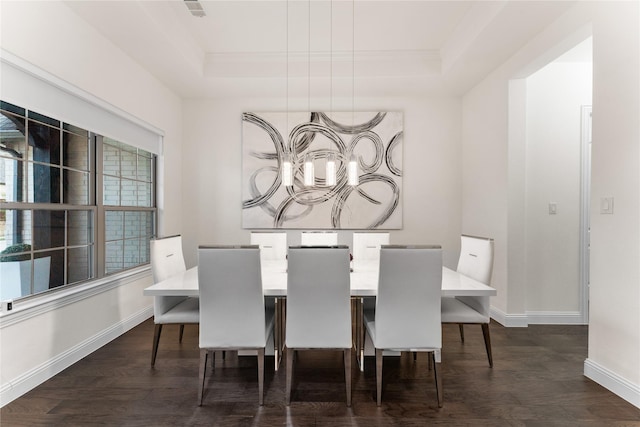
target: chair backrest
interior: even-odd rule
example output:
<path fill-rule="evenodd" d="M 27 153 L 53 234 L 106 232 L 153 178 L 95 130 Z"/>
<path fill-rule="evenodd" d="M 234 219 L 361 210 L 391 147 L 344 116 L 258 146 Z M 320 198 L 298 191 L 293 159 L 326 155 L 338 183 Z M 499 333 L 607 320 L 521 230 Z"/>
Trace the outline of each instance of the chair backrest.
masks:
<path fill-rule="evenodd" d="M 200 246 L 198 250 L 198 270 L 200 309 L 200 348 L 257 348 L 266 346 L 265 319 L 265 305 L 261 277 L 260 251 L 258 245 L 252 246 L 222 246 L 212 247 Z"/>
<path fill-rule="evenodd" d="M 375 344 L 377 348 L 400 349 L 441 348 L 441 298 L 442 276 L 442 251 L 440 246 L 382 246 L 380 254 L 380 262 L 379 279 L 375 313 Z"/>
<path fill-rule="evenodd" d="M 309 232 L 303 231 L 301 234 L 301 246 L 333 246 L 337 245 L 338 241 L 338 237 L 337 232 L 331 232 L 313 231 Z"/>
<path fill-rule="evenodd" d="M 271 233 L 267 232 L 251 232 L 251 245 L 259 245 L 260 249 L 261 259 L 263 261 L 270 261 L 277 260 L 282 261 L 286 259 L 287 249 L 287 234 L 284 232 Z"/>
<path fill-rule="evenodd" d="M 365 233 L 353 232 L 353 248 L 352 246 L 354 266 L 357 267 L 362 264 L 379 263 L 380 251 L 381 245 L 389 245 L 389 233 Z"/>
<path fill-rule="evenodd" d="M 182 248 L 182 240 L 180 235 L 158 238 L 150 240 L 150 260 L 154 284 L 157 283 L 182 272 L 186 271 Z"/>
<path fill-rule="evenodd" d="M 349 249 L 346 245 L 334 247 L 290 247 L 288 253 L 287 311 L 286 322 L 286 345 L 290 348 L 351 348 L 351 327 Z"/>
<path fill-rule="evenodd" d="M 474 279 L 489 286 L 491 281 L 494 252 L 494 246 L 493 239 L 463 235 L 461 237 L 461 249 L 457 269 L 458 272 Z"/>

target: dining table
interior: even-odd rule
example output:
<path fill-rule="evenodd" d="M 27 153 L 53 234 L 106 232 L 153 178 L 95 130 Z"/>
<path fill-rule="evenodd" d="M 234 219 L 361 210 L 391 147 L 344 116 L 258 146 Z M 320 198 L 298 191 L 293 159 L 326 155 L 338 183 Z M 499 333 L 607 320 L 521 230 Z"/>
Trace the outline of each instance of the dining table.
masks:
<path fill-rule="evenodd" d="M 261 272 L 264 297 L 274 299 L 276 322 L 274 342 L 275 369 L 278 369 L 284 348 L 287 286 L 287 260 L 262 260 L 261 265 Z M 368 298 L 375 298 L 377 292 L 379 269 L 378 263 L 372 262 L 354 264 L 351 269 L 350 276 L 351 295 L 355 317 L 354 328 L 354 345 L 360 369 L 364 369 L 364 356 L 365 340 L 362 324 L 364 300 Z M 488 297 L 497 295 L 497 289 L 443 266 L 442 271 L 442 297 L 449 297 L 463 296 L 468 297 Z M 145 288 L 143 292 L 144 296 L 174 296 L 199 297 L 198 271 L 197 266 Z"/>

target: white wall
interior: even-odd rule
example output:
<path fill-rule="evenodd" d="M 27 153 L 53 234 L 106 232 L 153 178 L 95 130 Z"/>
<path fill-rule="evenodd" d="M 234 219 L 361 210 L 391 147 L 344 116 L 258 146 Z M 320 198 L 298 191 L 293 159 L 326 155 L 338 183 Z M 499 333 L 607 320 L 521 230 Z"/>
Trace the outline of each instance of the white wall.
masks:
<path fill-rule="evenodd" d="M 519 115 L 526 103 L 524 79 L 590 35 L 593 30 L 593 137 L 591 267 L 589 358 L 585 364 L 585 374 L 640 407 L 640 258 L 639 127 L 638 6 L 638 2 L 580 2 L 561 17 L 463 97 L 463 232 L 490 235 L 496 237 L 496 259 L 493 284 L 498 290 L 498 297 L 493 299 L 493 314 L 506 324 L 526 325 L 527 295 L 531 294 L 526 283 L 526 183 L 525 119 Z M 613 215 L 599 215 L 599 198 L 614 195 L 618 209 Z M 487 170 L 489 178 L 478 178 Z"/>
<path fill-rule="evenodd" d="M 355 109 L 361 111 L 387 110 L 404 112 L 403 167 L 403 230 L 391 231 L 391 243 L 434 243 L 443 245 L 445 264 L 455 268 L 459 249 L 460 221 L 460 139 L 461 119 L 460 100 L 453 98 L 383 98 L 373 99 L 357 96 Z M 184 214 L 185 256 L 189 265 L 195 265 L 197 244 L 236 244 L 249 242 L 249 230 L 241 229 L 241 113 L 248 111 L 285 111 L 286 103 L 285 99 L 225 98 L 205 100 L 189 100 L 184 102 Z M 343 244 L 351 244 L 351 232 L 340 232 L 339 241 Z M 299 231 L 290 231 L 289 244 L 299 243 Z M 350 104 L 350 100 L 334 100 L 335 105 Z M 305 109 L 307 102 L 291 100 L 290 105 L 303 104 Z M 314 100 L 311 106 L 329 104 Z"/>
<path fill-rule="evenodd" d="M 590 7 L 581 3 L 561 17 L 475 87 L 463 96 L 463 136 L 462 233 L 490 236 L 495 239 L 495 255 L 492 285 L 497 288 L 498 294 L 492 301 L 493 316 L 502 323 L 511 326 L 526 326 L 526 249 L 525 245 L 526 181 L 526 78 L 586 38 L 590 35 Z"/>
<path fill-rule="evenodd" d="M 579 263 L 581 188 L 581 105 L 591 105 L 592 63 L 555 61 L 526 79 L 526 183 L 526 246 L 525 250 L 526 268 L 525 282 L 526 292 L 526 309 L 530 322 L 535 321 L 543 322 L 558 316 L 580 319 L 580 267 Z M 556 215 L 549 214 L 549 203 L 555 203 L 557 207 Z"/>
<path fill-rule="evenodd" d="M 626 398 L 640 408 L 640 119 L 640 3 L 632 2 L 614 7 L 598 7 L 594 24 L 593 52 L 594 66 L 592 174 L 591 263 L 589 354 L 584 368 L 587 375 Z M 600 214 L 600 199 L 604 197 L 614 197 L 614 214 Z"/>
<path fill-rule="evenodd" d="M 3 49 L 164 131 L 165 156 L 173 161 L 168 162 L 160 179 L 164 183 L 163 234 L 181 232 L 181 208 L 182 167 L 180 145 L 182 133 L 180 99 L 150 74 L 91 28 L 65 5 L 59 2 L 3 2 L 1 13 L 1 45 Z M 147 268 L 125 280 L 107 280 L 103 292 L 91 292 L 67 299 L 66 305 L 53 302 L 28 309 L 35 301 L 14 304 L 14 312 L 0 316 L 0 330 L 2 346 L 0 350 L 0 381 L 2 405 L 6 403 L 151 315 L 151 298 L 142 296 L 142 289 L 152 281 Z"/>

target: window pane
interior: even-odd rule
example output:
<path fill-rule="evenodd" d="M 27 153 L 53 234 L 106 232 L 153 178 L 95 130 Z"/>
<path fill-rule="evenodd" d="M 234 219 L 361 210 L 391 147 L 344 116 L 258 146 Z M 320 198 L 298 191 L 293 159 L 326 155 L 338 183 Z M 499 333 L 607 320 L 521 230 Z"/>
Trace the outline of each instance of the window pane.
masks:
<path fill-rule="evenodd" d="M 147 157 L 138 156 L 137 179 L 141 181 L 148 182 L 148 183 L 152 182 L 152 159 Z"/>
<path fill-rule="evenodd" d="M 119 211 L 107 211 L 105 214 L 106 219 L 105 224 L 105 237 L 107 241 L 119 240 L 123 238 L 124 222 L 124 213 Z"/>
<path fill-rule="evenodd" d="M 0 262 L 10 262 L 30 260 L 31 258 L 31 246 L 27 244 L 15 244 L 17 245 L 12 245 L 4 249 L 0 254 Z"/>
<path fill-rule="evenodd" d="M 0 142 L 2 145 L 0 148 L 0 156 L 24 159 L 26 150 L 25 125 L 25 119 L 21 117 L 2 111 L 0 114 Z"/>
<path fill-rule="evenodd" d="M 20 258 L 8 256 L 0 256 L 0 300 L 4 301 L 31 294 L 31 270 L 32 262 L 29 255 Z"/>
<path fill-rule="evenodd" d="M 140 253 L 141 255 L 141 248 L 143 244 L 143 239 L 128 239 L 124 241 L 124 268 L 131 268 L 141 264 L 142 263 Z"/>
<path fill-rule="evenodd" d="M 24 178 L 24 162 L 9 158 L 0 158 L 0 201 L 13 202 L 19 202 L 24 201 L 25 187 L 26 184 Z"/>
<path fill-rule="evenodd" d="M 145 207 L 152 207 L 152 200 L 151 195 L 152 183 L 147 183 L 137 182 L 138 196 L 138 206 Z"/>
<path fill-rule="evenodd" d="M 49 126 L 29 120 L 28 127 L 29 160 L 56 165 L 60 165 L 60 129 Z"/>
<path fill-rule="evenodd" d="M 20 248 L 7 249 L 8 247 L 19 244 L 31 244 L 31 210 L 18 210 L 0 209 L 0 251 L 7 250 L 14 252 Z"/>
<path fill-rule="evenodd" d="M 105 265 L 107 274 L 123 270 L 123 240 L 118 240 L 120 241 L 107 242 L 106 247 L 106 261 Z"/>
<path fill-rule="evenodd" d="M 121 176 L 125 178 L 134 179 L 136 178 L 136 169 L 137 157 L 135 152 L 131 152 L 122 150 L 120 154 L 121 156 Z"/>
<path fill-rule="evenodd" d="M 107 175 L 120 176 L 120 154 L 119 149 L 115 147 L 107 144 L 103 144 L 103 173 Z"/>
<path fill-rule="evenodd" d="M 27 113 L 27 117 L 32 120 L 29 121 L 36 121 L 42 123 L 47 124 L 56 128 L 60 128 L 62 126 L 61 125 L 60 121 L 55 119 L 33 111 L 29 110 Z"/>
<path fill-rule="evenodd" d="M 59 250 L 51 251 L 35 254 L 34 275 L 34 293 L 40 292 L 64 285 L 64 269 L 65 265 L 64 258 L 64 249 Z"/>
<path fill-rule="evenodd" d="M 64 191 L 63 200 L 65 204 L 84 205 L 89 204 L 89 174 L 85 172 L 78 172 L 64 169 L 63 174 L 64 172 Z"/>
<path fill-rule="evenodd" d="M 63 162 L 64 166 L 70 167 L 76 169 L 87 171 L 89 170 L 89 140 L 87 135 L 81 136 L 68 132 L 64 132 L 63 135 L 64 152 L 63 157 L 64 157 Z"/>
<path fill-rule="evenodd" d="M 56 167 L 52 167 L 45 165 L 28 163 L 30 180 L 29 178 L 30 188 L 28 198 L 28 202 L 43 203 L 60 203 L 60 168 Z"/>
<path fill-rule="evenodd" d="M 144 229 L 144 217 L 143 212 L 125 212 L 125 238 L 140 237 Z"/>
<path fill-rule="evenodd" d="M 145 231 L 145 235 L 149 240 L 152 236 L 153 238 L 154 230 L 154 219 L 155 217 L 154 212 L 146 212 L 145 215 L 146 228 Z"/>
<path fill-rule="evenodd" d="M 110 206 L 120 206 L 120 178 L 108 176 L 104 176 L 103 187 L 103 204 Z"/>
<path fill-rule="evenodd" d="M 142 264 L 149 263 L 150 261 L 150 237 L 145 238 L 141 239 L 140 250 L 140 263 Z"/>
<path fill-rule="evenodd" d="M 92 211 L 68 211 L 67 216 L 67 245 L 70 246 L 85 245 L 93 243 L 92 222 Z"/>
<path fill-rule="evenodd" d="M 129 180 L 122 179 L 121 184 L 121 195 L 120 206 L 137 206 L 137 182 Z"/>
<path fill-rule="evenodd" d="M 34 250 L 59 247 L 64 247 L 65 241 L 65 211 L 34 210 Z"/>
<path fill-rule="evenodd" d="M 15 105 L 7 102 L 5 101 L 0 100 L 0 109 L 9 112 L 16 114 L 16 115 L 25 116 L 26 112 L 24 108 Z"/>
<path fill-rule="evenodd" d="M 82 281 L 91 278 L 90 270 L 91 262 L 91 252 L 89 247 L 82 247 L 78 248 L 72 248 L 67 250 L 67 266 L 68 270 L 67 275 L 67 282 L 69 284 Z"/>

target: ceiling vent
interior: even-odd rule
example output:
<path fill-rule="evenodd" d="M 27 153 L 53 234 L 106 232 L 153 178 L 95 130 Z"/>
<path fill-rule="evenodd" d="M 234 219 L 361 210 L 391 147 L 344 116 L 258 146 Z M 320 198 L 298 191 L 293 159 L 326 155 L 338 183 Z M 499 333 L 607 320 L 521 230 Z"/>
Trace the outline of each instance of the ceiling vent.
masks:
<path fill-rule="evenodd" d="M 201 4 L 198 0 L 184 0 L 184 2 L 192 15 L 198 17 L 202 17 L 206 16 L 206 12 Z"/>

